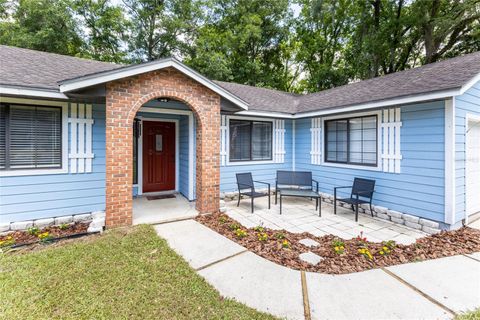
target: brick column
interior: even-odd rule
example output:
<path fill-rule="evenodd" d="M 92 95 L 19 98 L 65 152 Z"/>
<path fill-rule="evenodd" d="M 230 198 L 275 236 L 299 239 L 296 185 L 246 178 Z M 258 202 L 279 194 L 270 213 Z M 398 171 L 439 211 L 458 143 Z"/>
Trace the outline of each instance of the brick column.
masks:
<path fill-rule="evenodd" d="M 197 121 L 196 182 L 196 208 L 201 213 L 210 213 L 219 211 L 220 157 L 220 98 L 217 94 L 172 68 L 168 68 L 113 82 L 107 83 L 106 88 L 106 223 L 108 227 L 131 225 L 132 221 L 132 189 L 133 177 L 132 130 L 133 120 L 139 108 L 145 103 L 155 98 L 166 97 L 184 102 L 191 108 Z"/>

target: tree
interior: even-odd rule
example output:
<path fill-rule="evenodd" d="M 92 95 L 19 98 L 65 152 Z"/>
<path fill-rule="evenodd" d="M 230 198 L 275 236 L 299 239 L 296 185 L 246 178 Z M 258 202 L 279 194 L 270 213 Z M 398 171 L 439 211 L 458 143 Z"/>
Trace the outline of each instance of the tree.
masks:
<path fill-rule="evenodd" d="M 425 52 L 424 63 L 431 63 L 439 60 L 449 55 L 449 52 L 455 52 L 458 54 L 465 52 L 470 52 L 476 48 L 478 49 L 480 22 L 480 0 L 466 0 L 462 1 L 448 0 L 417 0 L 412 5 L 417 22 L 417 27 L 421 34 Z M 474 47 L 465 46 L 466 41 L 475 45 Z"/>
<path fill-rule="evenodd" d="M 0 43 L 8 45 L 38 50 L 70 55 L 76 55 L 80 54 L 83 41 L 79 34 L 76 22 L 70 9 L 70 4 L 68 0 L 20 0 L 18 1 L 3 1 L 3 8 L 9 8 L 3 11 L 5 17 L 0 22 Z"/>
<path fill-rule="evenodd" d="M 302 69 L 306 76 L 300 82 L 302 90 L 313 92 L 344 84 L 349 81 L 351 71 L 345 60 L 345 46 L 348 42 L 352 31 L 352 13 L 353 7 L 351 1 L 347 0 L 335 1 L 337 0 L 302 0 L 300 3 L 302 7 L 301 11 L 296 23 L 296 31 L 297 39 L 299 43 L 296 58 L 297 62 L 302 65 Z"/>
<path fill-rule="evenodd" d="M 123 0 L 123 3 L 126 8 L 131 20 L 131 38 L 128 44 L 133 61 L 139 61 L 152 60 L 173 55 L 182 56 L 188 54 L 191 43 L 202 16 L 201 5 L 201 1 L 181 0 Z"/>
<path fill-rule="evenodd" d="M 287 65 L 291 58 L 290 47 L 293 43 L 290 38 L 291 26 L 291 13 L 289 0 L 214 0 L 206 12 L 206 22 L 200 29 L 191 56 L 186 62 L 194 68 L 206 75 L 215 79 L 286 90 L 290 89 L 293 80 L 289 77 L 285 77 L 285 70 L 289 69 Z"/>
<path fill-rule="evenodd" d="M 123 14 L 121 7 L 112 5 L 110 0 L 74 0 L 73 7 L 76 13 L 81 17 L 81 21 L 84 32 L 83 38 L 85 39 L 83 51 L 85 56 L 97 60 L 114 62 L 118 63 L 125 62 L 126 53 L 122 46 L 125 39 L 125 31 L 128 23 Z"/>

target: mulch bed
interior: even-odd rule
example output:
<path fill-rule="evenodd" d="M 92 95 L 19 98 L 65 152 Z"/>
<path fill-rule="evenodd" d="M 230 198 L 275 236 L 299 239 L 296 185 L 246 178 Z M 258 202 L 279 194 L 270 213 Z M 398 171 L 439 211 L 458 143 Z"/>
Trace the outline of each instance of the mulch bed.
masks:
<path fill-rule="evenodd" d="M 283 230 L 274 230 L 266 228 L 244 228 L 241 224 L 222 213 L 198 216 L 196 220 L 219 233 L 236 242 L 258 255 L 276 263 L 293 269 L 331 274 L 342 274 L 355 272 L 401 264 L 462 254 L 466 254 L 480 251 L 480 230 L 464 227 L 454 231 L 443 231 L 437 234 L 424 237 L 409 245 L 396 244 L 385 250 L 386 243 L 377 243 L 355 238 L 347 240 L 331 235 L 317 237 L 307 233 L 293 233 Z M 300 254 L 308 251 L 312 252 L 324 258 L 319 264 L 312 265 L 299 259 Z M 298 242 L 304 238 L 309 238 L 319 243 L 319 246 L 310 248 Z M 334 241 L 342 241 L 344 245 L 343 253 L 335 252 Z M 366 247 L 373 257 L 369 258 L 358 250 L 365 249 Z M 289 241 L 287 247 L 281 244 L 285 241 Z M 243 232 L 235 231 L 238 229 L 245 231 Z M 336 247 L 340 249 L 337 242 Z"/>
<path fill-rule="evenodd" d="M 40 242 L 38 235 L 42 233 L 48 232 L 52 240 L 59 238 L 64 238 L 70 236 L 82 234 L 86 233 L 89 225 L 89 223 L 78 222 L 78 223 L 69 224 L 68 227 L 63 229 L 58 226 L 52 226 L 40 229 L 37 234 L 31 234 L 26 231 L 14 231 L 4 235 L 0 236 L 0 244 L 3 241 L 9 241 L 15 247 L 20 245 L 31 244 Z M 13 241 L 11 240 L 13 237 Z"/>

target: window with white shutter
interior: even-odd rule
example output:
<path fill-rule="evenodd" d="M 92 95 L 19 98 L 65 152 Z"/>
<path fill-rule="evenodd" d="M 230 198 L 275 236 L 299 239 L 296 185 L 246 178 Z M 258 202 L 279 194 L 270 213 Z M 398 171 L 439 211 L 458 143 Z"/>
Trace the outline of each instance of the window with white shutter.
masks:
<path fill-rule="evenodd" d="M 1 119 L 0 124 L 0 170 L 62 168 L 62 107 L 36 106 L 12 104 L 2 104 L 0 110 Z"/>

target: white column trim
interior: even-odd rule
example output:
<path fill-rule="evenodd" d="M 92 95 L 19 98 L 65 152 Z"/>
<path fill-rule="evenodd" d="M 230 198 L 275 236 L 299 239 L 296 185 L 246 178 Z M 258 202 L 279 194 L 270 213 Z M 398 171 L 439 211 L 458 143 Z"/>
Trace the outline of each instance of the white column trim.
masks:
<path fill-rule="evenodd" d="M 453 98 L 445 100 L 445 218 L 444 222 L 451 225 L 455 223 L 456 208 L 455 203 L 455 100 Z"/>

